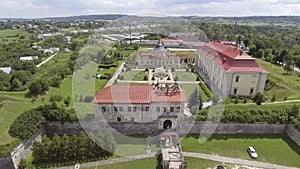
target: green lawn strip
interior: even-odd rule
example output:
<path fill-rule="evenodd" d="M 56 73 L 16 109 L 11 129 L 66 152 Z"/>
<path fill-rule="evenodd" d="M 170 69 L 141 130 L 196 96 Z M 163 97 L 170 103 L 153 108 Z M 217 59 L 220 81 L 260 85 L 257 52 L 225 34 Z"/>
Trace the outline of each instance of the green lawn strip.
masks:
<path fill-rule="evenodd" d="M 259 156 L 258 161 L 271 163 L 290 166 L 300 167 L 300 148 L 292 141 L 285 135 L 239 135 L 214 135 L 210 137 L 207 141 L 202 144 L 198 143 L 199 135 L 190 136 L 183 139 L 181 143 L 184 152 L 196 152 L 208 154 L 215 154 L 217 155 L 244 159 L 248 160 L 252 160 L 249 156 L 246 150 L 248 146 L 253 146 L 256 150 Z"/>
<path fill-rule="evenodd" d="M 287 75 L 282 66 L 275 65 L 271 63 L 264 61 L 260 59 L 257 59 L 258 64 L 262 67 L 269 72 L 268 79 L 275 85 L 270 89 L 265 91 L 266 97 L 267 95 L 270 99 L 272 97 L 275 92 L 276 95 L 277 100 L 281 100 L 287 97 L 287 99 L 300 99 L 300 83 L 299 72 L 294 71 Z"/>
<path fill-rule="evenodd" d="M 189 99 L 195 88 L 196 87 L 197 87 L 200 93 L 201 97 L 204 102 L 207 101 L 209 101 L 209 99 L 205 94 L 203 90 L 201 90 L 200 86 L 197 84 L 180 84 L 180 88 L 181 86 L 185 92 L 187 99 Z"/>
<path fill-rule="evenodd" d="M 255 104 L 226 104 L 225 106 L 225 110 L 236 111 L 244 110 L 259 109 L 268 111 L 273 110 L 286 109 L 290 109 L 293 105 L 297 105 L 300 106 L 300 102 L 296 102 L 294 103 L 287 103 L 271 104 L 267 104 L 259 105 L 259 106 Z"/>

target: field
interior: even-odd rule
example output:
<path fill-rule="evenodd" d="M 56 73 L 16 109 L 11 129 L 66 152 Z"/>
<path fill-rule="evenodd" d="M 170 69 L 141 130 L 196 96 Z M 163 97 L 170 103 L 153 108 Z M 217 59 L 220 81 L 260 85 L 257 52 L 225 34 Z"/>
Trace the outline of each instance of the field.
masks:
<path fill-rule="evenodd" d="M 196 81 L 196 75 L 193 73 L 191 72 L 180 71 L 176 72 L 172 72 L 174 79 L 177 75 L 178 78 L 178 81 Z"/>
<path fill-rule="evenodd" d="M 17 40 L 22 36 L 26 37 L 24 38 L 29 38 L 27 37 L 31 36 L 28 32 L 21 30 L 0 30 L 0 40 L 1 38 L 0 44 L 4 44 L 3 43 L 7 44 L 13 42 Z"/>
<path fill-rule="evenodd" d="M 181 144 L 184 152 L 196 152 L 208 154 L 213 154 L 223 156 L 239 158 L 250 160 L 251 159 L 246 151 L 248 146 L 253 146 L 256 150 L 259 156 L 258 161 L 284 165 L 298 167 L 300 167 L 300 147 L 298 146 L 291 140 L 285 135 L 214 135 L 210 137 L 207 141 L 202 144 L 199 143 L 199 135 L 192 135 L 182 139 Z"/>
<path fill-rule="evenodd" d="M 266 85 L 265 95 L 270 98 L 272 97 L 275 92 L 277 100 L 282 100 L 285 98 L 290 99 L 288 100 L 300 99 L 300 77 L 298 76 L 300 73 L 295 71 L 294 71 L 287 75 L 282 66 L 275 65 L 271 63 L 264 61 L 260 59 L 257 59 L 258 64 L 262 67 L 269 72 L 269 73 L 268 77 L 269 81 Z"/>

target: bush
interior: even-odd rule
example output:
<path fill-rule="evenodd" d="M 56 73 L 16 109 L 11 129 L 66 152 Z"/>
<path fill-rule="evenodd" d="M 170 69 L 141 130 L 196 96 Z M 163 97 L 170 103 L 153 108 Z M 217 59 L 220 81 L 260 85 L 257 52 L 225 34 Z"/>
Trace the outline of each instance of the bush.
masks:
<path fill-rule="evenodd" d="M 34 109 L 24 113 L 15 119 L 11 126 L 10 125 L 9 134 L 13 137 L 15 137 L 20 139 L 23 140 L 30 138 L 33 134 L 37 132 L 44 122 L 46 121 L 44 117 L 39 112 Z"/>
<path fill-rule="evenodd" d="M 53 95 L 51 96 L 50 97 L 50 102 L 53 102 L 58 101 L 58 102 L 62 101 L 63 97 L 59 95 Z"/>

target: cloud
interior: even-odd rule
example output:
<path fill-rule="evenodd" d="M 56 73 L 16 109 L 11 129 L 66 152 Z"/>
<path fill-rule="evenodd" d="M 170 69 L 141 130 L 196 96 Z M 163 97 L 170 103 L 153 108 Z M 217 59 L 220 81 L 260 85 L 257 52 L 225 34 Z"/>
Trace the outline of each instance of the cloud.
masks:
<path fill-rule="evenodd" d="M 123 0 L 72 0 L 74 1 L 66 0 L 9 0 L 11 1 L 4 0 L 0 0 L 1 5 L 0 8 L 0 17 L 36 17 L 59 16 L 81 15 L 90 14 L 106 14 L 110 13 L 129 14 L 158 14 L 162 13 L 166 15 L 193 15 L 216 16 L 238 16 L 261 15 L 300 15 L 300 0 L 163 0 L 165 1 L 157 0 L 131 0 L 127 1 Z"/>

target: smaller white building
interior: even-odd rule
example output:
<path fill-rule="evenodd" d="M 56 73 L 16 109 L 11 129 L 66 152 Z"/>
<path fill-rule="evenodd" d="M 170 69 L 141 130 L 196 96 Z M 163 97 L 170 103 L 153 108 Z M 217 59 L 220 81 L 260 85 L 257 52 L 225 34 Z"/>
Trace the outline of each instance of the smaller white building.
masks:
<path fill-rule="evenodd" d="M 20 57 L 20 61 L 31 61 L 36 60 L 40 57 L 36 56 L 22 56 L 24 57 Z"/>
<path fill-rule="evenodd" d="M 2 71 L 7 74 L 10 74 L 12 72 L 12 68 L 10 67 L 2 67 L 1 66 L 0 71 Z"/>

